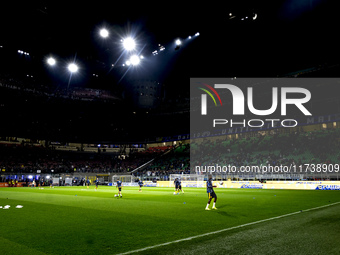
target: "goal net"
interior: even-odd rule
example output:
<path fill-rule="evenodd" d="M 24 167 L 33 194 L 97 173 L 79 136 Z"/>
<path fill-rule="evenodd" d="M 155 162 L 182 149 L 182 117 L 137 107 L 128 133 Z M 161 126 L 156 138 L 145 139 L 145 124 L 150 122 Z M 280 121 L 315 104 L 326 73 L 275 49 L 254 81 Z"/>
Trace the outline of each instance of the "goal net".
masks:
<path fill-rule="evenodd" d="M 186 174 L 170 174 L 170 179 L 169 177 L 170 183 L 170 187 L 175 187 L 174 181 L 175 181 L 177 177 L 181 182 L 182 187 L 205 187 L 204 184 L 204 175 Z"/>
<path fill-rule="evenodd" d="M 113 175 L 112 178 L 112 185 L 116 185 L 117 180 L 119 179 L 123 184 L 123 186 L 134 186 L 138 185 L 136 181 L 137 181 L 138 178 L 132 175 Z"/>

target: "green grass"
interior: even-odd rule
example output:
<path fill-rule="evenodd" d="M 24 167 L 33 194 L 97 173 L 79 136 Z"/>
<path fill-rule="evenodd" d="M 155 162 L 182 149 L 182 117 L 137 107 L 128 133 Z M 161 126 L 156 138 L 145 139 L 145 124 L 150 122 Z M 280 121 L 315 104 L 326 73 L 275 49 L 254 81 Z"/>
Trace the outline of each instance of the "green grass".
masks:
<path fill-rule="evenodd" d="M 322 206 L 340 201 L 340 191 L 255 190 L 239 189 L 215 189 L 218 197 L 217 211 L 204 211 L 208 198 L 205 189 L 186 188 L 184 194 L 173 196 L 173 188 L 158 188 L 144 187 L 140 194 L 137 187 L 124 187 L 122 199 L 113 198 L 117 189 L 110 187 L 99 187 L 98 191 L 81 187 L 58 187 L 51 189 L 47 187 L 42 190 L 27 188 L 0 188 L 0 206 L 10 205 L 9 210 L 0 209 L 0 249 L 2 254 L 116 254 L 164 243 L 274 217 L 302 210 L 301 213 L 220 233 L 147 250 L 140 254 L 246 254 L 250 253 L 273 254 L 336 254 L 340 249 L 340 245 L 338 241 L 340 225 L 340 204 L 311 211 L 302 212 L 307 209 Z M 24 205 L 21 209 L 14 208 L 17 205 Z"/>

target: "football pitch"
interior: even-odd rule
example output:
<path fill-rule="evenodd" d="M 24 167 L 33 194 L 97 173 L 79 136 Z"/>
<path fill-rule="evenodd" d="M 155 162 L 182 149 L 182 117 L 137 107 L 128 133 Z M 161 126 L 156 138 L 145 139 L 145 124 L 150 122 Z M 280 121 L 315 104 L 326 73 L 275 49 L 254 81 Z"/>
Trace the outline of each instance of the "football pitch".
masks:
<path fill-rule="evenodd" d="M 206 189 L 198 188 L 184 188 L 185 194 L 173 195 L 173 188 L 143 187 L 142 192 L 138 192 L 138 187 L 124 187 L 122 191 L 123 198 L 113 197 L 117 192 L 115 187 L 100 186 L 96 192 L 92 185 L 89 189 L 85 187 L 27 188 L 0 188 L 0 248 L 1 254 L 251 254 L 340 254 L 340 191 L 234 189 L 215 189 L 218 199 L 216 204 L 217 210 L 206 211 L 207 196 Z"/>

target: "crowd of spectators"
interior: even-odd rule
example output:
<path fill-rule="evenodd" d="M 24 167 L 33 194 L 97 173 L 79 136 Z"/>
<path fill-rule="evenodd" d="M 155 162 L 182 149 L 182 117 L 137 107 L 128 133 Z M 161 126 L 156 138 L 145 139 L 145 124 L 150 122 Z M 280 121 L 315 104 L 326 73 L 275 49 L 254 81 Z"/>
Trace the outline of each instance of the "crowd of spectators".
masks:
<path fill-rule="evenodd" d="M 138 170 L 133 174 L 136 176 L 145 176 L 146 178 L 150 178 L 158 180 L 165 180 L 163 181 L 169 180 L 170 174 L 191 174 L 190 167 L 190 144 L 184 144 L 173 148 L 173 149 L 168 148 L 169 151 L 170 152 L 164 155 L 162 153 L 155 157 L 153 161 L 145 167 L 140 170 Z"/>
<path fill-rule="evenodd" d="M 309 132 L 299 131 L 287 134 L 277 134 L 254 137 L 224 141 L 216 141 L 212 142 L 208 139 L 202 143 L 198 144 L 192 144 L 192 152 L 191 166 L 208 165 L 229 165 L 237 167 L 251 165 L 267 165 L 269 164 L 273 166 L 294 164 L 299 165 L 307 163 L 339 163 L 340 159 L 340 129 L 325 129 L 323 130 L 313 131 Z"/>
<path fill-rule="evenodd" d="M 0 88 L 8 89 L 19 93 L 23 93 L 32 95 L 37 96 L 42 96 L 45 98 L 59 98 L 71 100 L 84 100 L 89 101 L 100 100 L 104 101 L 113 100 L 118 99 L 108 91 L 104 90 L 97 89 L 83 88 L 67 88 L 63 86 L 56 86 L 42 82 L 37 78 L 31 75 L 28 75 L 24 77 L 16 76 L 15 77 L 12 75 L 0 73 Z"/>
<path fill-rule="evenodd" d="M 172 148 L 167 146 L 161 147 L 152 147 L 142 152 L 133 151 L 128 155 L 123 156 L 116 153 L 94 153 L 75 151 L 65 151 L 57 150 L 40 146 L 34 146 L 18 144 L 0 144 L 0 168 L 3 174 L 36 173 L 38 169 L 43 173 L 124 173 L 128 173 L 151 160 L 156 158 Z M 157 170 L 149 169 L 144 173 L 150 176 L 154 176 L 156 171 Z M 176 162 L 176 166 L 180 163 Z"/>
<path fill-rule="evenodd" d="M 123 157 L 115 153 L 108 153 L 72 151 L 64 151 L 38 146 L 0 144 L 0 169 L 3 174 L 13 174 L 36 173 L 38 169 L 42 173 L 128 173 L 132 172 L 136 176 L 143 176 L 163 180 L 169 179 L 169 174 L 192 174 L 196 172 L 193 166 L 208 165 L 230 165 L 238 167 L 248 165 L 270 165 L 274 166 L 295 164 L 299 165 L 307 163 L 323 163 L 332 164 L 340 162 L 340 129 L 326 129 L 310 132 L 298 132 L 287 134 L 277 134 L 221 141 L 212 141 L 208 139 L 199 144 L 194 142 L 173 147 L 166 146 L 152 147 L 143 151 L 135 151 Z"/>
<path fill-rule="evenodd" d="M 18 146 L 0 145 L 0 165 L 2 173 L 13 173 L 17 174 L 24 173 L 35 173 L 39 170 L 43 173 L 72 173 L 76 172 L 85 173 L 99 173 L 120 172 L 124 172 L 137 166 L 140 161 L 136 158 L 131 159 L 131 161 L 126 161 L 122 158 L 117 156 L 116 154 L 94 153 L 90 153 L 74 152 L 54 150 L 40 146 Z"/>

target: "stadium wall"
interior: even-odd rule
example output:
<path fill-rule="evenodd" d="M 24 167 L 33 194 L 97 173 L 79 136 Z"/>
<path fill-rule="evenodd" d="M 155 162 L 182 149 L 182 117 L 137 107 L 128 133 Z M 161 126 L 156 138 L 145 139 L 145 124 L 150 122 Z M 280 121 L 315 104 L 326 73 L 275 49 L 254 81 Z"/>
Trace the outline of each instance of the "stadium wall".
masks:
<path fill-rule="evenodd" d="M 13 186 L 11 186 L 6 182 L 0 182 L 0 187 L 11 187 Z M 14 187 L 23 187 L 25 184 L 25 182 L 18 182 Z"/>
<path fill-rule="evenodd" d="M 261 183 L 257 181 L 223 181 L 225 182 L 214 181 L 213 184 L 219 188 L 231 188 L 254 189 L 273 189 L 308 190 L 340 190 L 340 181 L 269 181 L 265 183 Z M 195 187 L 195 183 L 197 187 L 205 187 L 205 182 L 182 182 L 182 187 Z M 174 187 L 173 183 L 169 181 L 158 181 L 156 187 Z"/>

